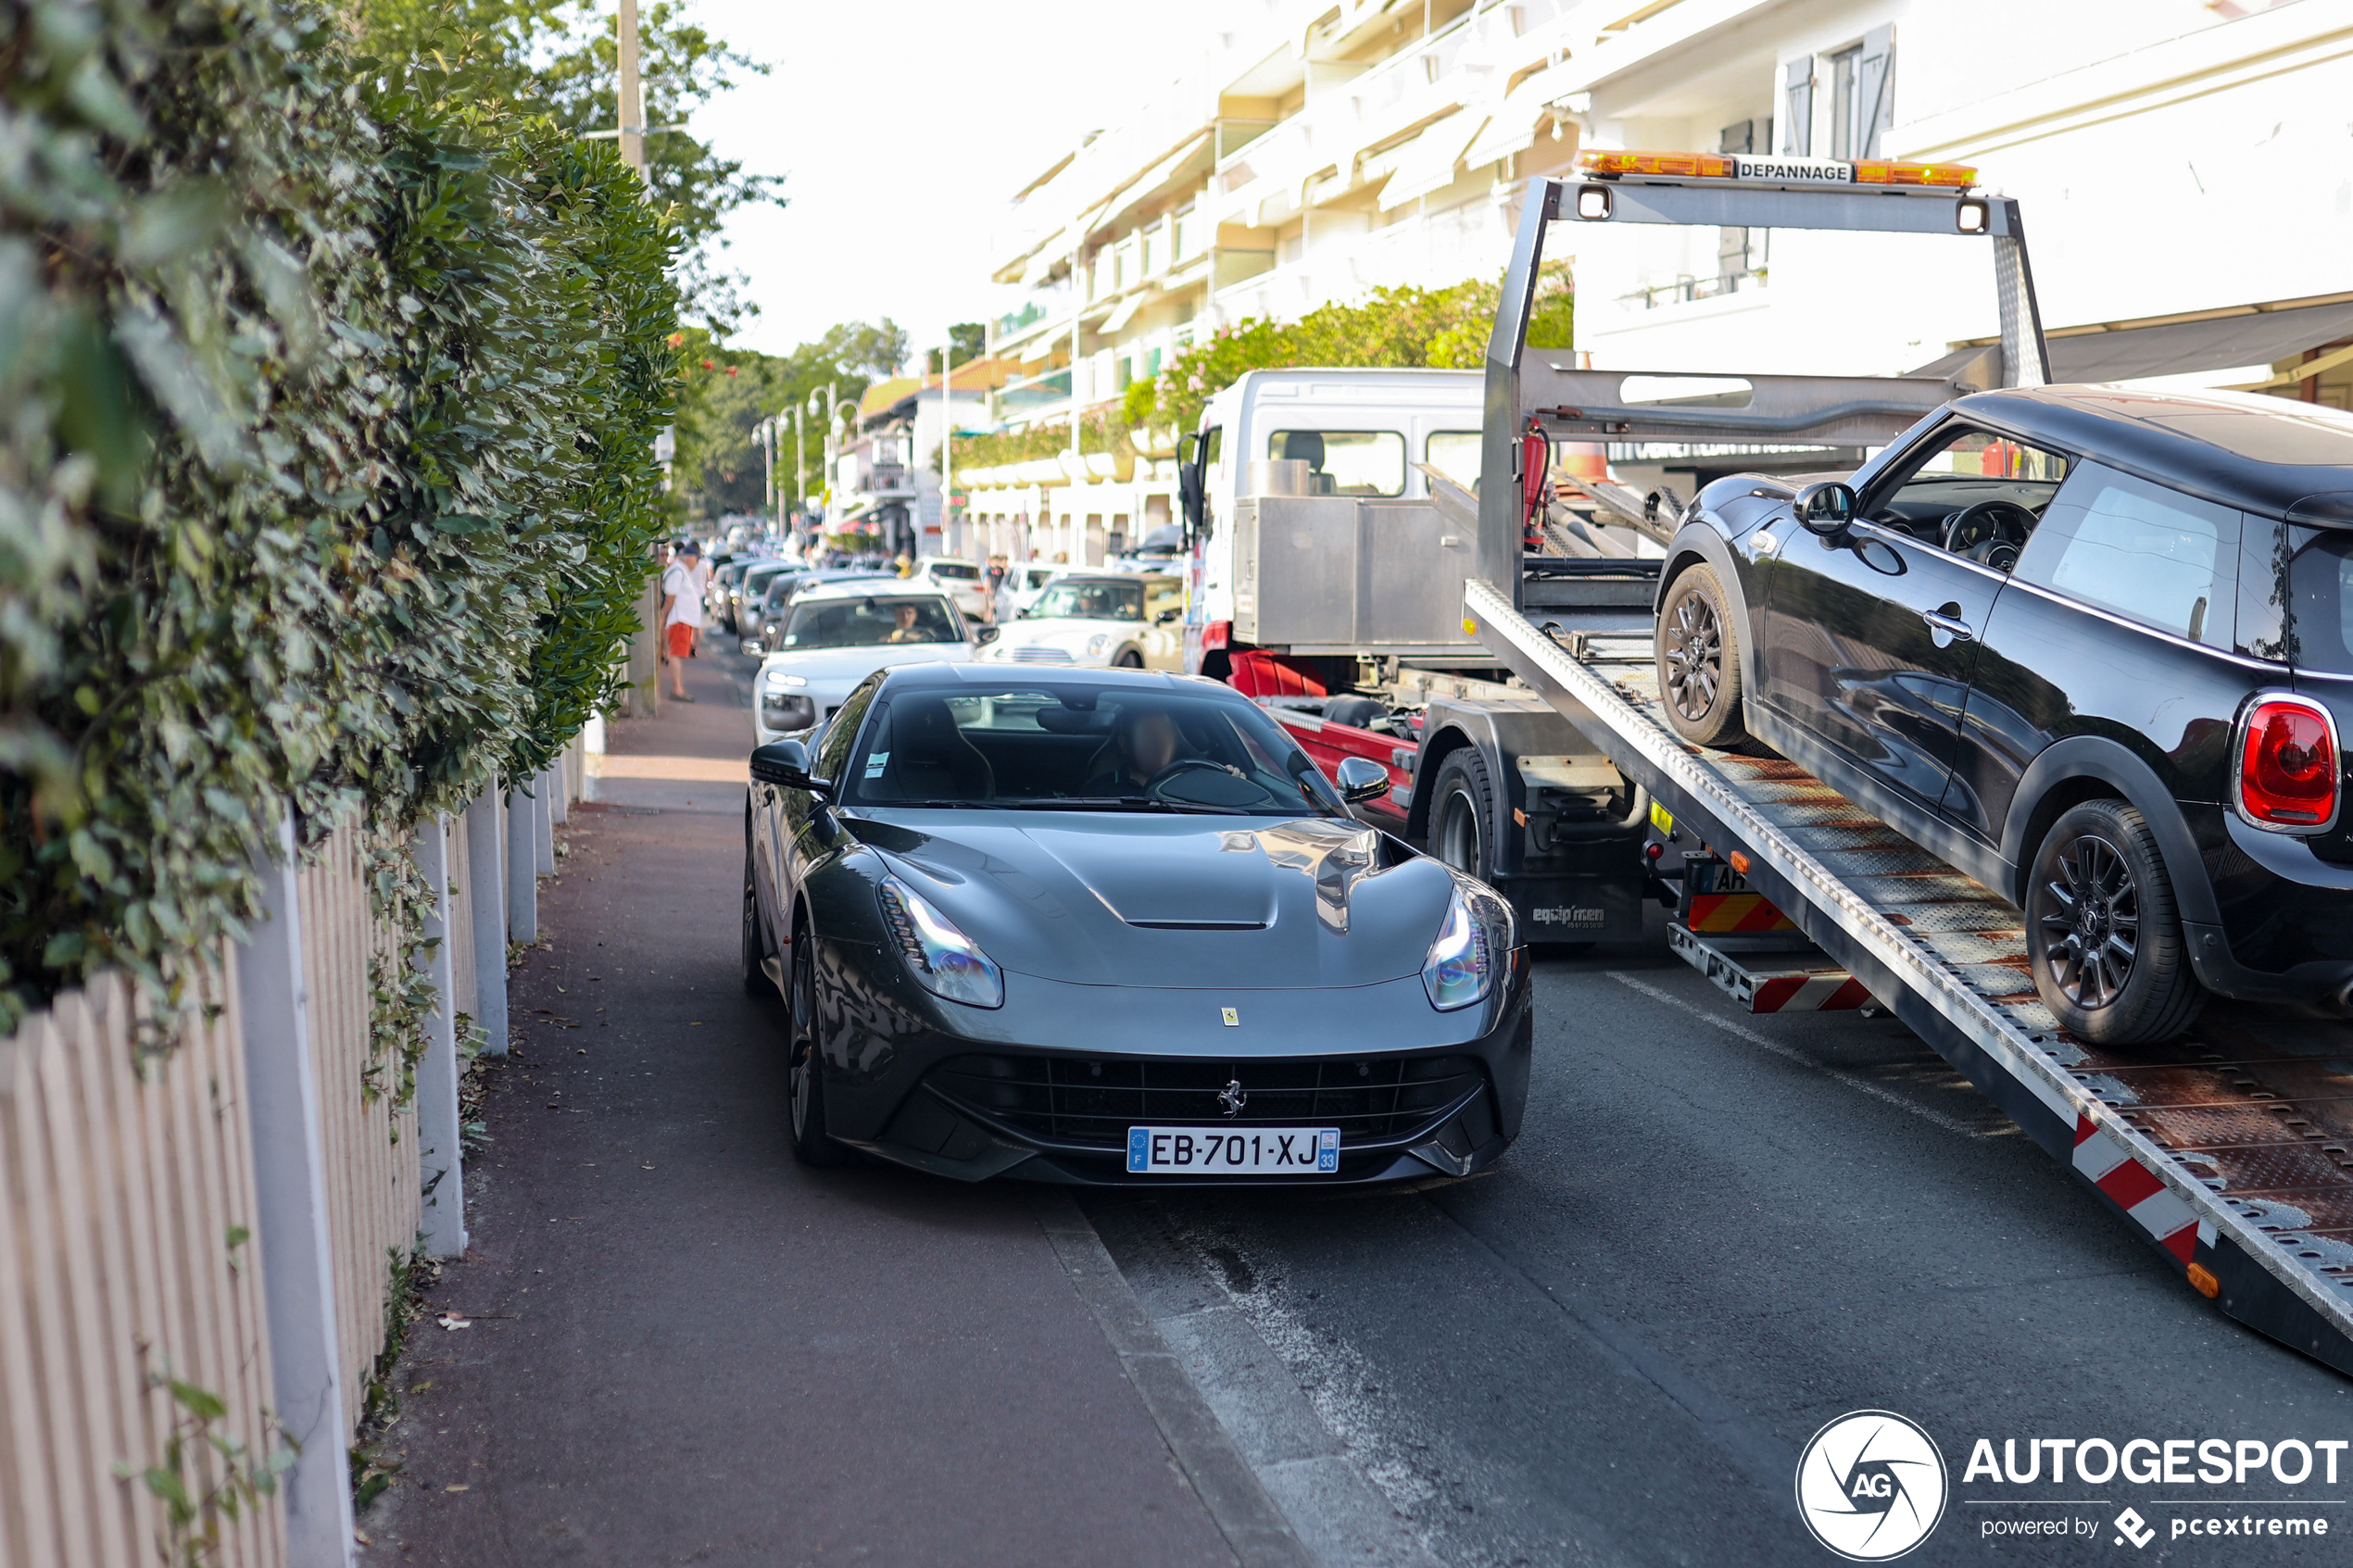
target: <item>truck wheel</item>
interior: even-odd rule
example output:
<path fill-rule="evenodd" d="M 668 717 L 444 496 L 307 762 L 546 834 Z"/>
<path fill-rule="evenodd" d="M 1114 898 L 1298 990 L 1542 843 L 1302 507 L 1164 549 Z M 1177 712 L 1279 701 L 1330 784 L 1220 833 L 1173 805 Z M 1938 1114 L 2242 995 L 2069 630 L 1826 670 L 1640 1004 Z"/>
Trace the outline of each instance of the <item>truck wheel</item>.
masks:
<path fill-rule="evenodd" d="M 1718 574 L 1706 564 L 1695 564 L 1678 575 L 1667 591 L 1656 630 L 1655 646 L 1661 701 L 1671 727 L 1683 739 L 1701 745 L 1733 750 L 1748 740 L 1743 719 L 1740 647 L 1727 596 Z"/>
<path fill-rule="evenodd" d="M 1448 754 L 1437 770 L 1428 845 L 1436 858 L 1456 870 L 1484 881 L 1490 879 L 1496 843 L 1496 813 L 1493 790 L 1483 756 L 1475 746 L 1465 746 Z"/>
<path fill-rule="evenodd" d="M 2191 970 L 2175 897 L 2152 832 L 2139 810 L 2119 800 L 2095 798 L 2069 809 L 2055 822 L 2036 853 L 2025 909 L 2031 967 L 2040 997 L 2062 1027 L 2082 1041 L 2103 1045 L 2143 1045 L 2172 1040 L 2194 1022 L 2208 996 Z"/>

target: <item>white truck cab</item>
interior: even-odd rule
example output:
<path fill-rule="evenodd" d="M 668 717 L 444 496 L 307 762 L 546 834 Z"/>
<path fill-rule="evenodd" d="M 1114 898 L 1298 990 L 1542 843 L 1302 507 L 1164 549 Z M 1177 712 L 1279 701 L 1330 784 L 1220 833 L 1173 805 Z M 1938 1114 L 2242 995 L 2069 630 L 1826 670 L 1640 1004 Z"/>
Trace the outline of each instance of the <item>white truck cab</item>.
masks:
<path fill-rule="evenodd" d="M 1199 669 L 1202 649 L 1222 647 L 1234 613 L 1234 506 L 1248 491 L 1252 460 L 1304 460 L 1308 465 L 1305 494 L 1427 500 L 1430 490 L 1420 465 L 1427 463 L 1471 488 L 1479 475 L 1483 383 L 1479 371 L 1355 368 L 1262 370 L 1248 372 L 1210 398 L 1186 457 L 1199 457 L 1203 490 L 1203 528 L 1191 543 L 1187 621 L 1188 667 Z"/>

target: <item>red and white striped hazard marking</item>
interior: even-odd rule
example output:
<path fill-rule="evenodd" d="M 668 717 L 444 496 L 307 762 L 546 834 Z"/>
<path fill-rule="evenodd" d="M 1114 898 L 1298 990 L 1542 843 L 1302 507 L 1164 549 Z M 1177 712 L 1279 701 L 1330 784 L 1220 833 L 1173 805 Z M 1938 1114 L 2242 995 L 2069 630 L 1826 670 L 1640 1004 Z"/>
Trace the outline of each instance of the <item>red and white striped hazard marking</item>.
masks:
<path fill-rule="evenodd" d="M 2185 1201 L 2164 1185 L 2158 1177 L 2136 1160 L 2122 1144 L 2078 1114 L 2072 1161 L 2075 1170 L 2127 1211 L 2130 1217 L 2185 1265 L 2194 1262 L 2196 1244 L 2202 1239 L 2211 1244 L 2214 1232 L 2210 1222 L 2200 1221 Z"/>
<path fill-rule="evenodd" d="M 1870 1002 L 1871 995 L 1863 984 L 1843 972 L 1825 974 L 1759 977 L 1753 997 L 1751 1010 L 1756 1013 L 1855 1010 Z"/>

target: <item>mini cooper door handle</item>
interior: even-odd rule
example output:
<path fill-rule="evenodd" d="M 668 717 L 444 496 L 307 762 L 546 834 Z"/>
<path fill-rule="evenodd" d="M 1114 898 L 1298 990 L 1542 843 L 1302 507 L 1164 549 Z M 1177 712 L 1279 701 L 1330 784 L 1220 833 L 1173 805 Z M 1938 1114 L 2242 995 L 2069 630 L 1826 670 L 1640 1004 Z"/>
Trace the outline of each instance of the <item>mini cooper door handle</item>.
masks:
<path fill-rule="evenodd" d="M 1931 611 L 1922 613 L 1922 619 L 1933 633 L 1942 633 L 1953 640 L 1967 642 L 1974 639 L 1974 628 L 1957 617 L 1939 611 Z M 1945 646 L 1941 641 L 1938 646 Z"/>

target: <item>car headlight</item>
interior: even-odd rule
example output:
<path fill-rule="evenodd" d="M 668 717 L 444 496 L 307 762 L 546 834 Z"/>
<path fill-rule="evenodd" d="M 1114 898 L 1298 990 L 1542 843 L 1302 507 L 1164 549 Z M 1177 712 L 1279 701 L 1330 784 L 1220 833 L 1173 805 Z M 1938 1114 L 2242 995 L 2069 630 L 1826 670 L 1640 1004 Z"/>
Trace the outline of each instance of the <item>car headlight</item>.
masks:
<path fill-rule="evenodd" d="M 778 671 L 768 673 L 764 679 L 772 688 L 804 688 L 808 684 L 807 678 L 794 673 Z"/>
<path fill-rule="evenodd" d="M 886 923 L 919 984 L 941 997 L 974 1007 L 994 1009 L 1004 1002 L 1001 972 L 973 940 L 899 878 L 887 875 L 878 889 Z"/>
<path fill-rule="evenodd" d="M 815 706 L 808 696 L 770 689 L 762 693 L 761 704 L 761 723 L 770 730 L 792 732 L 809 729 L 816 721 Z"/>
<path fill-rule="evenodd" d="M 1447 916 L 1428 954 L 1421 976 L 1432 1006 L 1441 1010 L 1455 1010 L 1481 1000 L 1489 994 L 1498 960 L 1485 922 L 1475 916 L 1459 885 L 1450 898 Z"/>
<path fill-rule="evenodd" d="M 1097 633 L 1090 637 L 1086 646 L 1087 656 L 1090 658 L 1101 657 L 1108 648 L 1110 641 L 1109 635 L 1105 633 Z"/>

